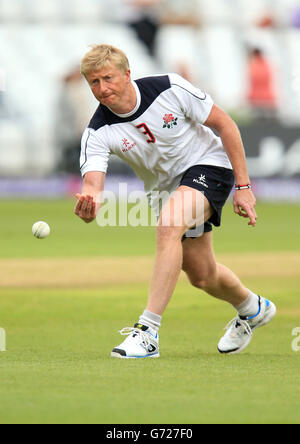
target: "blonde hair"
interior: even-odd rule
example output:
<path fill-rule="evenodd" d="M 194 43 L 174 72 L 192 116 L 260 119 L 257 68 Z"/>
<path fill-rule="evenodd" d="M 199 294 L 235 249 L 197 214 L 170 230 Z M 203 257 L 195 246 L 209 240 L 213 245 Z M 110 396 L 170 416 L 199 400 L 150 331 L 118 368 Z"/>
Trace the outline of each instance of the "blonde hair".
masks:
<path fill-rule="evenodd" d="M 118 67 L 125 74 L 129 68 L 129 62 L 127 57 L 124 52 L 117 48 L 111 45 L 103 45 L 90 45 L 92 49 L 86 54 L 82 60 L 81 65 L 81 73 L 85 76 L 91 72 L 95 72 L 99 70 L 109 62 Z"/>

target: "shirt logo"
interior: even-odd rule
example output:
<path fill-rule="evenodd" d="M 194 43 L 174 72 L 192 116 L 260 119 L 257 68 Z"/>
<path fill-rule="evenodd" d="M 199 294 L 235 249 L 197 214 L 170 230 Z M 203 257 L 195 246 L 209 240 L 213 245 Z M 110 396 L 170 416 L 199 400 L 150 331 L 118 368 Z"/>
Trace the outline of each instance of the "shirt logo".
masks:
<path fill-rule="evenodd" d="M 122 141 L 122 152 L 124 153 L 129 151 L 136 146 L 136 142 L 132 143 L 127 140 L 129 139 L 123 138 Z"/>
<path fill-rule="evenodd" d="M 177 125 L 178 118 L 176 118 L 172 115 L 174 114 L 165 114 L 164 118 L 163 116 L 164 123 L 163 128 L 168 128 L 170 129 Z"/>
<path fill-rule="evenodd" d="M 206 182 L 206 176 L 204 175 L 202 175 L 198 177 L 196 180 L 196 178 L 192 181 L 194 182 L 204 186 L 204 187 L 209 188 L 209 187 Z"/>

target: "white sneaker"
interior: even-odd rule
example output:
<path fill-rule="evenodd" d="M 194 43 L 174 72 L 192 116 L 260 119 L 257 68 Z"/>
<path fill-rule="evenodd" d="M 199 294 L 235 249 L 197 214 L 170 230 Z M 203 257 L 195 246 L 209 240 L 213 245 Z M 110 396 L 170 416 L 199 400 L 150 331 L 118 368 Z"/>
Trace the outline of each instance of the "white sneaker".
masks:
<path fill-rule="evenodd" d="M 135 324 L 134 328 L 128 327 L 125 328 L 120 331 L 120 335 L 130 335 L 120 345 L 113 349 L 111 353 L 111 357 L 120 358 L 129 358 L 133 359 L 140 358 L 159 358 L 159 336 L 157 332 L 153 329 L 145 326 L 141 324 Z"/>
<path fill-rule="evenodd" d="M 218 345 L 218 352 L 225 354 L 237 354 L 243 351 L 250 343 L 255 329 L 263 326 L 270 322 L 276 314 L 276 306 L 271 302 L 259 296 L 259 310 L 256 315 L 249 317 L 238 316 L 235 318 L 225 327 L 226 333 L 221 339 Z"/>

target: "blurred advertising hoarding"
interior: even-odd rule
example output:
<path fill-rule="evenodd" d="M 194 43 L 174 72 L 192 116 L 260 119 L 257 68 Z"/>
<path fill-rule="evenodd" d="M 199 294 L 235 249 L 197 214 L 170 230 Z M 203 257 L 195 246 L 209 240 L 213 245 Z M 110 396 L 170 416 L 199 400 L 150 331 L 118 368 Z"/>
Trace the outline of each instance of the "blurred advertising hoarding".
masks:
<path fill-rule="evenodd" d="M 251 177 L 256 178 L 282 177 L 287 178 L 291 178 L 296 176 L 300 177 L 300 127 L 286 127 L 275 123 L 263 123 L 246 126 L 239 126 L 241 132 L 245 147 L 248 163 L 249 173 Z"/>
<path fill-rule="evenodd" d="M 275 201 L 300 202 L 300 127 L 286 127 L 276 123 L 269 122 L 249 125 L 245 126 L 239 125 L 246 151 L 249 172 L 257 198 L 266 201 Z M 57 174 L 55 170 L 43 178 L 37 172 L 36 176 L 26 174 L 26 169 L 21 169 L 17 175 L 6 174 L 3 162 L 0 166 L 0 198 L 23 198 L 27 199 L 36 198 L 52 199 L 73 196 L 80 191 L 82 181 L 80 175 Z M 106 190 L 118 193 L 118 185 L 125 182 L 130 190 L 143 191 L 143 185 L 140 180 L 135 177 L 130 169 L 120 160 L 116 156 L 112 156 L 106 182 Z M 13 144 L 10 148 L 10 155 L 12 156 L 14 149 Z"/>

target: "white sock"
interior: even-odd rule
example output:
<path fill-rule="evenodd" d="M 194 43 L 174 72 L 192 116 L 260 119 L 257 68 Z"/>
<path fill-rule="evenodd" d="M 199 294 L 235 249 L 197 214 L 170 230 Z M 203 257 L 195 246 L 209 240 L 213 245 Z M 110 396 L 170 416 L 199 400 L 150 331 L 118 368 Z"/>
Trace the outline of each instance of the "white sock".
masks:
<path fill-rule="evenodd" d="M 249 290 L 250 292 L 248 298 L 241 304 L 235 307 L 238 312 L 239 315 L 244 317 L 247 316 L 255 316 L 259 311 L 259 296 Z"/>
<path fill-rule="evenodd" d="M 147 310 L 145 310 L 139 319 L 139 323 L 140 323 L 157 331 L 158 331 L 161 325 L 162 316 L 161 318 L 161 316 L 151 312 Z"/>

